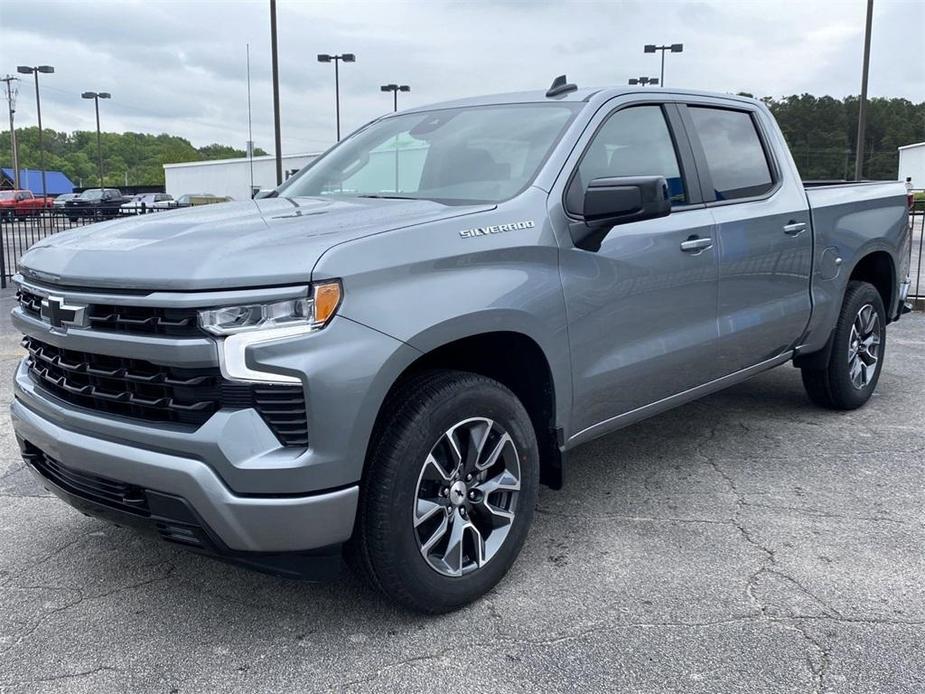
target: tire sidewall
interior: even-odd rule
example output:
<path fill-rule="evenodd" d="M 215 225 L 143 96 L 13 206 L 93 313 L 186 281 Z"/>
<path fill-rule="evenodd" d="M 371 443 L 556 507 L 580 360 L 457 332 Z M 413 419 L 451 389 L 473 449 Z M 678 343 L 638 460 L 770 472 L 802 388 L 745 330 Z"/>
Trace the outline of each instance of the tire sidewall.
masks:
<path fill-rule="evenodd" d="M 849 407 L 859 407 L 867 402 L 876 388 L 883 366 L 886 349 L 886 313 L 880 294 L 871 284 L 860 283 L 850 289 L 845 299 L 834 337 L 833 349 L 829 367 L 831 382 L 836 395 Z M 849 361 L 846 357 L 850 346 L 851 329 L 859 311 L 865 304 L 870 304 L 878 315 L 881 339 L 877 363 L 874 374 L 869 383 L 862 390 L 855 387 L 850 379 Z"/>
<path fill-rule="evenodd" d="M 468 603 L 494 586 L 507 572 L 522 547 L 531 524 L 538 486 L 539 468 L 537 443 L 529 416 L 514 395 L 501 385 L 482 377 L 466 378 L 466 388 L 441 388 L 436 397 L 426 399 L 396 435 L 384 434 L 390 449 L 384 460 L 375 461 L 393 469 L 382 475 L 373 474 L 369 483 L 385 485 L 376 491 L 374 503 L 388 503 L 391 511 L 370 514 L 382 520 L 379 536 L 391 545 L 395 570 L 403 586 L 412 586 L 424 610 L 443 611 Z M 521 488 L 518 497 L 513 526 L 498 552 L 481 569 L 460 577 L 446 577 L 430 567 L 420 552 L 413 525 L 418 479 L 426 457 L 442 435 L 459 422 L 474 417 L 485 417 L 496 421 L 512 437 L 520 459 Z"/>

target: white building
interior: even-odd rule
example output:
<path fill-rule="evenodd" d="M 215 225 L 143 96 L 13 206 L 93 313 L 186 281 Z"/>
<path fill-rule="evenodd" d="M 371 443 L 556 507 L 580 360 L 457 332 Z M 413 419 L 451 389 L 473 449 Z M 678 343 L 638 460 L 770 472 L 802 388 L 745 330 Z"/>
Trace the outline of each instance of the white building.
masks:
<path fill-rule="evenodd" d="M 164 165 L 166 191 L 175 198 L 187 193 L 208 193 L 216 195 L 227 195 L 237 200 L 248 200 L 254 191 L 262 189 L 271 189 L 276 187 L 275 155 L 253 157 L 253 159 L 243 158 L 190 162 Z M 283 174 L 284 180 L 305 166 L 319 155 L 312 153 L 286 155 L 282 157 Z M 253 165 L 253 190 L 251 186 L 251 161 Z"/>
<path fill-rule="evenodd" d="M 912 183 L 915 189 L 925 189 L 925 142 L 898 147 L 899 155 L 899 163 L 898 168 L 899 172 L 898 179 L 904 182 L 907 177 L 912 177 Z"/>

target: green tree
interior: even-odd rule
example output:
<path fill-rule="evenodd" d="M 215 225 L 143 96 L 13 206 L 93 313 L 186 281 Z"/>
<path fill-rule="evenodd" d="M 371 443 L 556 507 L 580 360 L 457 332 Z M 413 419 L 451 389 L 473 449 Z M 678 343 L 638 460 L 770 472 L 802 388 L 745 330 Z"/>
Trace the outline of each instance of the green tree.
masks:
<path fill-rule="evenodd" d="M 197 149 L 187 139 L 167 134 L 155 135 L 131 132 L 119 133 L 104 132 L 100 135 L 105 186 L 120 186 L 127 180 L 131 185 L 162 185 L 164 181 L 163 164 L 240 157 L 246 156 L 244 151 L 220 144 L 211 144 Z M 68 133 L 45 129 L 43 135 L 46 170 L 61 170 L 78 186 L 98 185 L 98 151 L 95 131 L 76 131 Z M 40 169 L 37 127 L 17 128 L 20 168 Z M 11 167 L 9 131 L 0 133 L 0 163 L 5 167 Z M 266 155 L 262 149 L 255 148 L 255 155 Z"/>

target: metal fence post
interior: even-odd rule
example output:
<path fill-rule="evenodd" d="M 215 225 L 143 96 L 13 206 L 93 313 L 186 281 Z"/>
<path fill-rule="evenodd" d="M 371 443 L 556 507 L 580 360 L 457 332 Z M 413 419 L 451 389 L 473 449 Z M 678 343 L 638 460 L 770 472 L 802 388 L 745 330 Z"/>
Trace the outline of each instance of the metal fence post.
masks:
<path fill-rule="evenodd" d="M 6 272 L 6 239 L 4 236 L 4 220 L 0 220 L 0 289 L 4 289 L 7 287 Z"/>

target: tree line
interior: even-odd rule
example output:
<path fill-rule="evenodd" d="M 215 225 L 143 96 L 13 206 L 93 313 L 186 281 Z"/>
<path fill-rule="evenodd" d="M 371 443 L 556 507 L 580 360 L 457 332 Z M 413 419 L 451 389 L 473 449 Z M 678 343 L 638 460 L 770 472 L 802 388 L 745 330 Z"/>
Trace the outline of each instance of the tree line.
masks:
<path fill-rule="evenodd" d="M 777 99 L 766 97 L 762 99 L 777 119 L 804 180 L 845 179 L 853 177 L 857 138 L 858 96 L 839 99 L 828 96 L 818 97 L 808 94 Z M 866 111 L 865 146 L 863 176 L 875 180 L 896 179 L 898 174 L 898 146 L 925 141 L 925 102 L 916 103 L 900 98 L 874 98 L 868 100 Z"/>
<path fill-rule="evenodd" d="M 849 178 L 853 176 L 859 99 L 853 96 L 842 99 L 801 94 L 777 99 L 769 97 L 762 98 L 777 119 L 803 178 L 808 180 Z M 104 185 L 118 186 L 127 181 L 133 185 L 162 185 L 164 180 L 163 164 L 226 158 L 243 157 L 246 152 L 225 145 L 213 144 L 197 148 L 184 138 L 172 134 L 102 133 Z M 898 146 L 925 141 L 925 102 L 917 103 L 898 98 L 873 98 L 868 101 L 865 152 L 864 177 L 871 179 L 896 179 L 898 170 Z M 47 170 L 62 170 L 77 186 L 97 185 L 97 155 L 96 134 L 92 131 L 62 132 L 43 130 Z M 21 168 L 39 169 L 37 127 L 17 129 Z M 0 160 L 6 168 L 11 166 L 9 131 L 0 134 Z M 265 155 L 266 151 L 256 148 L 255 155 Z"/>
<path fill-rule="evenodd" d="M 116 133 L 102 132 L 101 143 L 105 186 L 119 187 L 127 181 L 131 185 L 164 185 L 163 164 L 242 157 L 246 155 L 243 150 L 220 144 L 212 144 L 196 148 L 186 138 L 165 134 L 156 135 L 132 132 Z M 61 171 L 78 187 L 98 186 L 98 161 L 96 131 L 76 131 L 69 133 L 43 129 L 43 139 L 46 170 Z M 20 169 L 39 169 L 38 127 L 16 128 Z M 4 131 L 0 136 L 0 161 L 3 167 L 13 167 L 9 131 Z M 267 154 L 263 149 L 255 148 L 255 156 Z"/>

